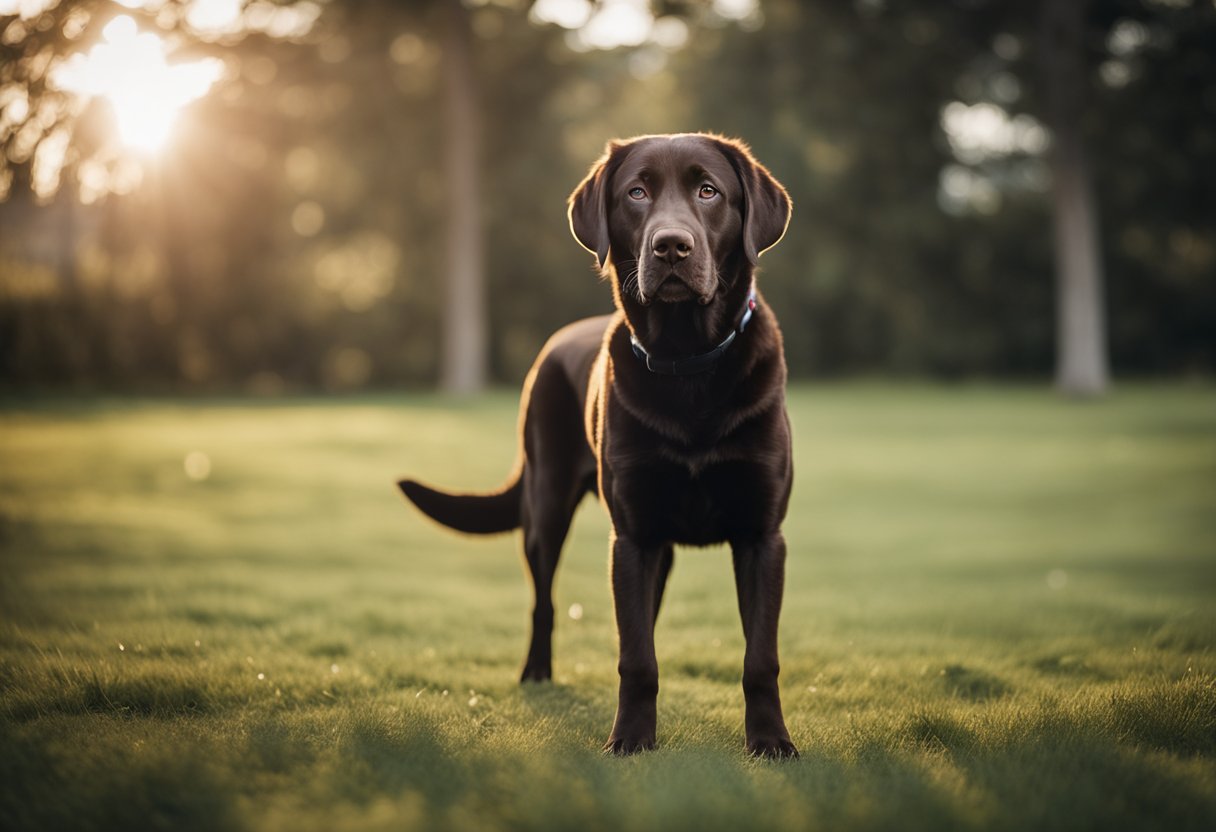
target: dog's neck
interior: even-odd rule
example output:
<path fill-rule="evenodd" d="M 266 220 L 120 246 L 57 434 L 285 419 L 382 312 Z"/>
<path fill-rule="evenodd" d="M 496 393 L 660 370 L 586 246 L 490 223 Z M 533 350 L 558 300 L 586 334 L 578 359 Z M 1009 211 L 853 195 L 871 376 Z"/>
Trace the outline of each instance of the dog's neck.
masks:
<path fill-rule="evenodd" d="M 705 353 L 720 345 L 730 332 L 737 329 L 748 307 L 748 301 L 753 288 L 753 267 L 745 262 L 735 266 L 734 279 L 725 281 L 727 287 L 716 294 L 710 303 L 702 304 L 695 300 L 668 303 L 656 300 L 644 306 L 634 297 L 622 293 L 615 278 L 613 282 L 617 305 L 624 313 L 632 335 L 648 354 L 663 360 L 677 360 Z"/>

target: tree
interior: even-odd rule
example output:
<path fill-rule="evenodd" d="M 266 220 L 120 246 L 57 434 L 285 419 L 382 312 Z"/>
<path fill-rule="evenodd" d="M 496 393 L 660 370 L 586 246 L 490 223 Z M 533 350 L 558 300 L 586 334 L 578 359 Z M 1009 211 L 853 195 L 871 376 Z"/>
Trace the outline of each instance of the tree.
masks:
<path fill-rule="evenodd" d="M 446 254 L 447 270 L 444 291 L 440 385 L 445 391 L 462 395 L 478 392 L 485 386 L 487 375 L 488 321 L 483 247 L 484 233 L 481 218 L 480 123 L 470 15 L 462 0 L 444 0 L 444 89 L 443 104 L 446 135 L 445 164 L 448 197 L 447 208 Z"/>
<path fill-rule="evenodd" d="M 1084 396 L 1100 395 L 1107 388 L 1108 376 L 1102 257 L 1089 163 L 1079 122 L 1085 105 L 1087 73 L 1084 60 L 1085 4 L 1082 0 L 1043 0 L 1040 13 L 1040 59 L 1045 95 L 1044 115 L 1053 137 L 1048 156 L 1052 180 L 1052 199 L 1057 291 L 1057 351 L 1055 377 L 1057 387 L 1066 394 Z"/>

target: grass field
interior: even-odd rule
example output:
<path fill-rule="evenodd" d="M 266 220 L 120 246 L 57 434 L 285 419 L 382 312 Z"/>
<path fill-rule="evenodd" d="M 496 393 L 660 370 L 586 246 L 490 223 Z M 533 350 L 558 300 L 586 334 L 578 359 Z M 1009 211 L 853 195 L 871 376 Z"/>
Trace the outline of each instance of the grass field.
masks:
<path fill-rule="evenodd" d="M 429 396 L 268 401 L 163 400 L 9 401 L 0 412 L 0 829 L 210 829 L 697 830 L 730 829 L 1216 829 L 1216 393 L 1210 386 L 1125 387 L 1100 404 L 1067 404 L 1044 390 L 829 385 L 792 390 L 797 479 L 786 530 L 790 556 L 782 638 L 782 685 L 788 723 L 803 758 L 774 764 L 743 755 L 742 640 L 725 550 L 679 551 L 658 629 L 660 750 L 624 760 L 600 755 L 615 705 L 615 642 L 606 566 L 606 519 L 590 500 L 580 512 L 559 573 L 555 684 L 518 686 L 530 601 L 514 537 L 462 538 L 431 525 L 405 505 L 391 484 L 403 472 L 457 487 L 490 487 L 501 481 L 514 456 L 515 394 L 502 392 L 468 405 Z"/>

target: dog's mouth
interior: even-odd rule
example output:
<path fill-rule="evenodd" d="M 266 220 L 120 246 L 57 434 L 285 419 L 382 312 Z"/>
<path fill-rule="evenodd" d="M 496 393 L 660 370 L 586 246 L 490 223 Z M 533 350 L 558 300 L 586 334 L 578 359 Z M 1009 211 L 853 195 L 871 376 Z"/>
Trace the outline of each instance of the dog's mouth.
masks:
<path fill-rule="evenodd" d="M 712 300 L 713 295 L 712 291 L 707 294 L 700 292 L 693 288 L 673 269 L 656 281 L 647 281 L 653 285 L 657 282 L 657 288 L 648 293 L 639 292 L 639 298 L 644 306 L 655 300 L 666 303 L 678 303 L 696 299 L 704 306 Z"/>
<path fill-rule="evenodd" d="M 672 273 L 659 286 L 654 296 L 659 300 L 665 302 L 679 302 L 689 300 L 694 297 L 694 292 L 685 282 Z"/>

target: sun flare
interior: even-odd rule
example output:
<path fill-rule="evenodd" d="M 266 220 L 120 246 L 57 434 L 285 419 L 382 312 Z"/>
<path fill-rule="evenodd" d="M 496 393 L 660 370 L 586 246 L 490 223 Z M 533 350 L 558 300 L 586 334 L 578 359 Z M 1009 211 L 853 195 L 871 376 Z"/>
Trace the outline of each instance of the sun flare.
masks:
<path fill-rule="evenodd" d="M 120 141 L 126 146 L 149 153 L 160 150 L 168 140 L 180 110 L 206 93 L 223 72 L 223 63 L 215 58 L 170 65 L 165 61 L 165 43 L 154 33 L 140 32 L 132 17 L 122 15 L 109 22 L 103 30 L 103 41 L 87 52 L 74 55 L 54 72 L 52 81 L 58 88 L 84 96 L 103 96 L 113 108 Z"/>

